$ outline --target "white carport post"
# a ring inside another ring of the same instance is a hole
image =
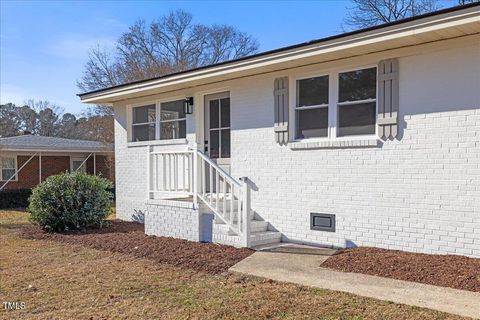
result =
[[[94,176],[96,176],[96,154],[94,151],[93,156],[93,166]]]
[[[42,181],[42,154],[43,153],[39,152],[39,185]]]

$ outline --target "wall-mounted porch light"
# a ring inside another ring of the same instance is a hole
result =
[[[184,100],[183,109],[184,113],[187,114],[191,114],[193,113],[193,109],[194,101],[193,97],[188,97]]]

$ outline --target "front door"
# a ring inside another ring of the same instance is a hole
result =
[[[215,94],[205,96],[205,134],[204,149],[206,154],[212,159],[225,171],[230,174],[230,158],[231,142],[230,133],[231,129],[230,124],[230,101],[229,92]]]

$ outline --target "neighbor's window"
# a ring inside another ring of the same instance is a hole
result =
[[[78,171],[86,173],[86,167],[87,165],[85,161],[85,158],[72,158],[71,161],[71,171],[73,172]]]
[[[15,176],[16,166],[16,161],[15,157],[4,157],[0,158],[0,169],[1,167],[0,176],[0,180],[2,180],[6,181]]]
[[[296,117],[296,138],[298,139],[316,137],[328,137],[328,129],[329,77],[325,76],[311,78],[299,80],[297,82],[297,94]]]
[[[183,110],[183,100],[161,103],[160,108],[160,140],[186,138],[186,116]]]
[[[337,136],[364,135],[375,133],[376,115],[376,68],[365,69],[342,73],[339,74],[339,91],[337,120]]]
[[[140,141],[155,140],[156,130],[156,107],[155,103],[154,104],[136,107],[133,108],[132,129],[132,141]]]

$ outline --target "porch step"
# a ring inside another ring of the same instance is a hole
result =
[[[267,221],[255,220],[251,220],[251,233],[267,231],[268,227],[268,223]],[[235,233],[231,231],[229,227],[222,221],[216,218],[214,227],[216,232],[220,232],[224,234],[235,235]]]
[[[265,231],[261,232],[252,232],[250,237],[251,245],[252,247],[256,246],[269,244],[276,243],[280,242],[281,238],[281,233],[276,231]]]
[[[262,231],[260,232],[252,232],[250,236],[250,243],[251,247],[278,243],[281,239],[281,233],[274,231]],[[240,247],[244,245],[240,236],[222,233],[213,233],[213,242],[229,245]]]

